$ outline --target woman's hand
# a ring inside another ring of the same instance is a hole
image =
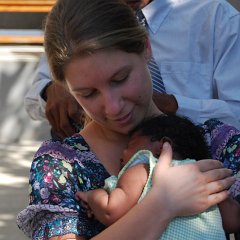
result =
[[[231,170],[223,168],[221,162],[214,160],[201,160],[195,163],[191,163],[179,166],[171,167],[172,151],[170,144],[166,142],[164,143],[162,153],[156,166],[153,176],[153,186],[151,191],[154,191],[160,198],[160,202],[164,204],[172,217],[190,215],[196,214],[206,210],[207,208],[220,202],[227,198],[228,194],[227,190],[235,180],[234,177],[230,177],[231,173]]]

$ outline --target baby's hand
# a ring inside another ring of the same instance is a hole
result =
[[[87,214],[88,218],[94,218],[94,215],[92,210],[88,203],[89,192],[77,192],[75,195],[76,199],[79,201],[80,201],[81,206],[85,209],[86,209]]]

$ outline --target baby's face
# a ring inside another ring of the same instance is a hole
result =
[[[124,150],[122,160],[122,164],[125,165],[136,152],[140,150],[148,150],[152,152],[154,156],[160,155],[159,154],[160,149],[159,142],[159,141],[152,142],[149,136],[141,136],[140,134],[136,133],[131,137],[126,149]]]

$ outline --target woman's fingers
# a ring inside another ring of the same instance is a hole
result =
[[[207,185],[207,188],[209,195],[216,193],[218,193],[225,190],[229,189],[230,186],[235,182],[236,178],[234,177],[230,177],[216,181],[209,182]]]
[[[153,175],[157,175],[152,179],[153,184],[156,180],[158,182],[157,178],[158,179],[162,179],[163,178],[163,174],[167,171],[168,168],[170,168],[172,159],[172,149],[171,145],[167,142],[165,142],[162,147],[162,150],[157,163],[154,170]]]
[[[221,192],[213,194],[212,194],[208,196],[208,205],[211,206],[215,205],[220,203],[229,197],[229,192],[226,190]]]
[[[215,169],[223,168],[223,164],[220,161],[211,159],[205,159],[203,160],[197,161],[196,164],[201,172],[204,172],[209,171]]]
[[[224,168],[220,168],[218,169],[210,170],[203,173],[205,175],[206,179],[206,181],[207,183],[220,180],[223,179],[224,179],[231,176],[232,172],[232,170]]]
[[[171,145],[167,142],[164,142],[163,144],[161,153],[159,157],[159,161],[161,166],[164,167],[169,167],[171,165],[172,157],[172,149]]]

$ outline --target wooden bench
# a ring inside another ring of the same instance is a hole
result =
[[[24,13],[30,14],[33,13],[46,13],[50,11],[52,7],[55,3],[55,0],[4,0],[0,0],[0,14],[9,14],[8,17],[12,12],[13,18],[17,14],[22,14],[24,17]],[[43,42],[43,34],[35,34],[36,31],[28,29],[22,29],[22,32],[18,30],[16,31],[11,30],[13,29],[1,29],[0,38],[0,44],[42,44]]]
[[[0,35],[0,44],[31,44],[42,45],[44,40],[43,34],[32,34],[31,30],[27,31],[29,32],[25,32],[25,34],[18,34],[8,33],[8,31],[5,32],[7,33],[3,35]]]
[[[55,2],[55,0],[33,0],[35,1],[29,0],[0,0],[0,12],[49,12]]]

